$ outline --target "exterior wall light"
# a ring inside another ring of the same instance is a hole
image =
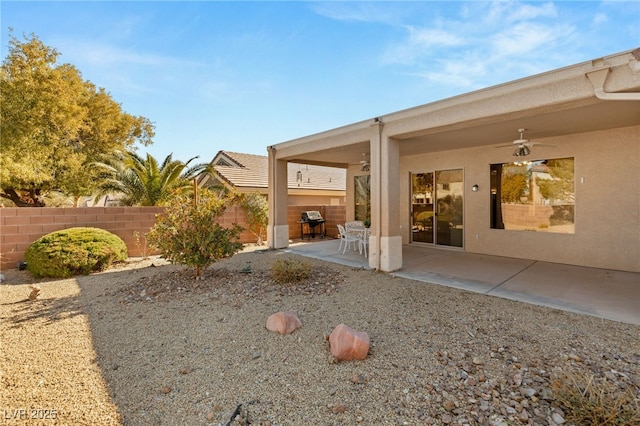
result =
[[[471,189],[472,189],[473,192],[477,192],[479,189],[479,185],[475,184],[474,184]]]

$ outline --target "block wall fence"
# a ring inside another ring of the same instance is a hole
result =
[[[16,268],[18,262],[23,261],[25,252],[32,242],[51,232],[74,227],[94,227],[103,229],[118,235],[126,243],[129,256],[137,257],[152,253],[146,248],[144,235],[154,226],[156,215],[164,212],[164,207],[97,207],[75,208],[45,208],[0,208],[0,268],[5,269]],[[337,223],[344,223],[346,215],[345,206],[319,206],[289,206],[288,218],[292,240],[301,239],[299,222],[303,210],[320,210],[326,221],[327,237],[334,237],[337,233]],[[237,206],[230,206],[218,222],[223,226],[230,226],[236,222],[247,229],[245,211]],[[239,239],[243,243],[255,243],[256,238],[250,231],[244,231]]]

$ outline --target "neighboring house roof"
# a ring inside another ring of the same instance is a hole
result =
[[[211,163],[215,172],[215,178],[228,186],[238,189],[245,188],[252,189],[268,189],[268,157],[264,156],[226,151],[219,151],[214,158]],[[300,189],[318,191],[346,191],[346,169],[304,164],[288,163],[288,189]],[[208,178],[203,178],[200,184],[207,184]]]

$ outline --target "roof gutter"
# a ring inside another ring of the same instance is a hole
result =
[[[606,92],[604,89],[604,84],[610,71],[610,68],[603,68],[598,70],[586,73],[586,75],[594,87],[595,96],[599,99],[603,100],[626,101],[640,101],[640,92]]]

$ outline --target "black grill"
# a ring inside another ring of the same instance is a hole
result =
[[[308,237],[308,239],[313,238],[318,234],[320,238],[324,238],[326,231],[324,225],[325,221],[319,211],[303,211],[301,215],[301,220],[299,221],[301,228],[301,238]],[[316,232],[316,228],[320,226],[319,232]],[[305,232],[305,224],[307,232]]]

